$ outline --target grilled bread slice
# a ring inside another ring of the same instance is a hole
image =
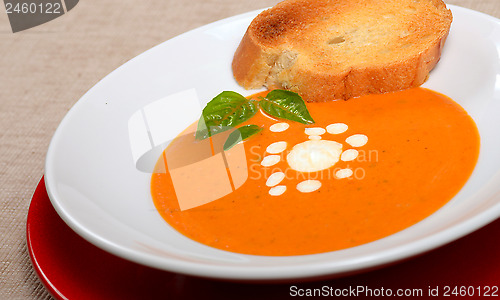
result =
[[[234,55],[232,66],[234,76],[238,83],[247,89],[257,88],[265,86],[269,89],[282,88],[291,90],[300,94],[306,101],[315,102],[350,98],[372,93],[380,93],[401,90],[421,85],[427,78],[429,73],[439,60],[452,20],[452,13],[441,0],[286,0],[261,13],[251,23]]]

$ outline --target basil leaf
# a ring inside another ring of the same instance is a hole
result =
[[[205,123],[203,116],[202,114],[198,122],[197,129],[195,134],[195,138],[198,140],[202,140],[208,138],[209,136],[208,130]]]
[[[298,122],[304,124],[310,124],[315,123],[308,111],[304,101],[297,93],[285,90],[274,90],[266,94],[268,95],[260,100],[259,104],[260,108],[269,115],[279,118]]]
[[[230,91],[224,91],[210,101],[203,110],[202,115],[198,124],[198,129],[196,133],[196,138],[201,140],[221,132],[225,131],[242,123],[254,116],[257,111],[256,101],[248,99],[238,93]]]
[[[198,140],[203,140],[209,137],[214,135],[234,128],[235,127],[225,126],[210,126],[210,132],[208,129],[205,121],[203,115],[199,119],[198,123],[197,130],[195,134],[195,138]]]
[[[256,125],[245,125],[237,129],[229,135],[224,145],[224,151],[226,151],[230,149],[234,146],[241,141],[245,140],[254,135],[257,134],[262,131],[262,128]]]

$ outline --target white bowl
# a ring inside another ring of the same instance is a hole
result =
[[[223,90],[232,90],[248,95],[256,91],[244,91],[233,79],[230,67],[233,54],[250,21],[257,15],[256,11],[219,21],[186,33],[149,50],[128,62],[107,76],[81,98],[68,113],[55,133],[47,154],[45,178],[49,196],[58,213],[70,227],[87,240],[101,248],[125,259],[164,270],[206,277],[235,280],[285,280],[326,276],[338,276],[384,265],[433,249],[465,235],[500,217],[500,21],[494,18],[474,11],[450,5],[454,15],[454,22],[440,62],[424,86],[450,96],[467,110],[477,124],[481,137],[481,150],[478,163],[470,179],[456,197],[434,214],[410,228],[374,242],[345,250],[313,255],[282,257],[253,256],[227,252],[202,245],[181,235],[165,222],[154,207],[149,190],[151,164],[158,155],[162,145],[199,117],[200,108],[210,99]],[[143,117],[147,115],[151,123],[149,141]],[[173,101],[180,96],[190,100],[180,106]]]

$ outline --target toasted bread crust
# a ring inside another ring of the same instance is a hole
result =
[[[298,92],[306,101],[313,102],[346,99],[372,93],[384,93],[419,86],[427,79],[429,73],[438,62],[452,21],[452,15],[441,0],[366,0],[362,1],[344,0],[286,0],[260,14],[252,21],[235,53],[232,65],[234,78],[244,87],[250,89],[266,86],[270,89],[283,88]]]

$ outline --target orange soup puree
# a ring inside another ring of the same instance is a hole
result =
[[[270,132],[270,125],[282,122],[258,112],[248,123],[261,126],[263,131],[243,142],[247,158],[248,178],[241,187],[217,200],[181,212],[169,172],[157,172],[152,175],[151,190],[156,208],[167,223],[184,235],[203,244],[228,251],[247,254],[277,256],[313,254],[348,248],[371,242],[398,232],[426,218],[453,198],[467,181],[475,166],[479,152],[480,137],[474,122],[460,106],[447,97],[424,88],[417,88],[404,91],[379,95],[371,95],[344,101],[306,104],[315,122],[312,126],[289,121],[290,127],[282,132]],[[324,127],[336,123],[346,123],[348,130],[339,134],[324,133],[321,140],[331,140],[342,144],[342,150],[357,149],[359,154],[353,161],[339,161],[329,169],[312,173],[301,173],[290,168],[286,158],[293,146],[308,140],[305,128]],[[269,167],[262,166],[261,162],[269,145],[279,141],[287,141],[287,147],[278,163]],[[270,175],[280,170],[287,175],[279,184],[287,187],[283,195],[271,196],[266,182]],[[297,184],[308,179],[320,181],[322,186],[316,191],[306,193],[298,191]],[[368,143],[359,147],[350,146],[345,139],[355,134],[362,134],[368,136]],[[336,171],[349,168],[353,175],[341,179],[336,176]],[[156,170],[163,169],[164,160],[160,159]],[[196,190],[196,181],[191,187]]]

